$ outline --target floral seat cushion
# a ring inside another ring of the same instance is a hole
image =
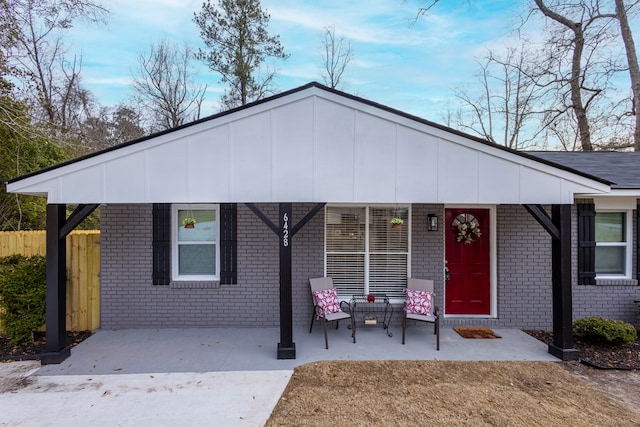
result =
[[[406,308],[407,312],[412,314],[427,315],[432,315],[432,310],[434,294],[433,292],[429,292],[409,289],[406,289]]]
[[[322,313],[329,314],[336,313],[341,311],[340,304],[338,300],[336,288],[314,291],[314,295],[316,300],[316,304],[322,309]]]

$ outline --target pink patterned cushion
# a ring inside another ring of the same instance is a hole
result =
[[[423,315],[432,315],[432,302],[435,295],[431,292],[420,291],[418,290],[406,289],[406,309],[408,313]]]
[[[341,311],[340,305],[337,296],[337,292],[335,288],[323,290],[314,291],[314,295],[316,300],[317,305],[322,309],[325,314],[337,313]]]

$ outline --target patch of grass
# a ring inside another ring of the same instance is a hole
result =
[[[286,389],[268,421],[266,426],[315,426],[338,425],[371,426],[415,426],[426,425],[449,426],[547,426],[551,425],[610,426],[637,426],[640,421],[637,414],[564,370],[559,364],[550,362],[463,362],[441,361],[330,361],[307,364],[296,368]]]

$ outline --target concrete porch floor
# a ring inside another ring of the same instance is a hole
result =
[[[546,345],[517,329],[493,329],[502,339],[464,339],[450,327],[441,327],[440,351],[436,351],[433,327],[427,324],[413,325],[407,328],[405,345],[401,344],[401,328],[391,326],[392,337],[379,325],[357,327],[356,344],[351,341],[351,331],[344,322],[337,330],[332,327],[328,329],[329,349],[324,349],[324,338],[321,325],[316,323],[311,335],[306,328],[295,328],[293,338],[296,347],[296,359],[277,360],[277,344],[280,340],[278,328],[216,328],[99,330],[71,351],[71,356],[59,365],[47,365],[38,370],[37,375],[75,375],[245,371],[290,370],[299,365],[324,360],[438,360],[481,361],[559,361],[548,352]]]

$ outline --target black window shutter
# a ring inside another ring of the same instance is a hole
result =
[[[220,276],[221,284],[237,284],[237,205],[234,203],[220,204],[220,228],[221,232],[220,241]]]
[[[595,205],[592,203],[580,203],[577,205],[578,215],[578,285],[596,285],[595,279],[596,275],[595,270],[595,251],[596,247],[595,234]]]
[[[152,276],[153,280],[153,285],[169,285],[171,280],[171,204],[153,204],[153,272]]]

